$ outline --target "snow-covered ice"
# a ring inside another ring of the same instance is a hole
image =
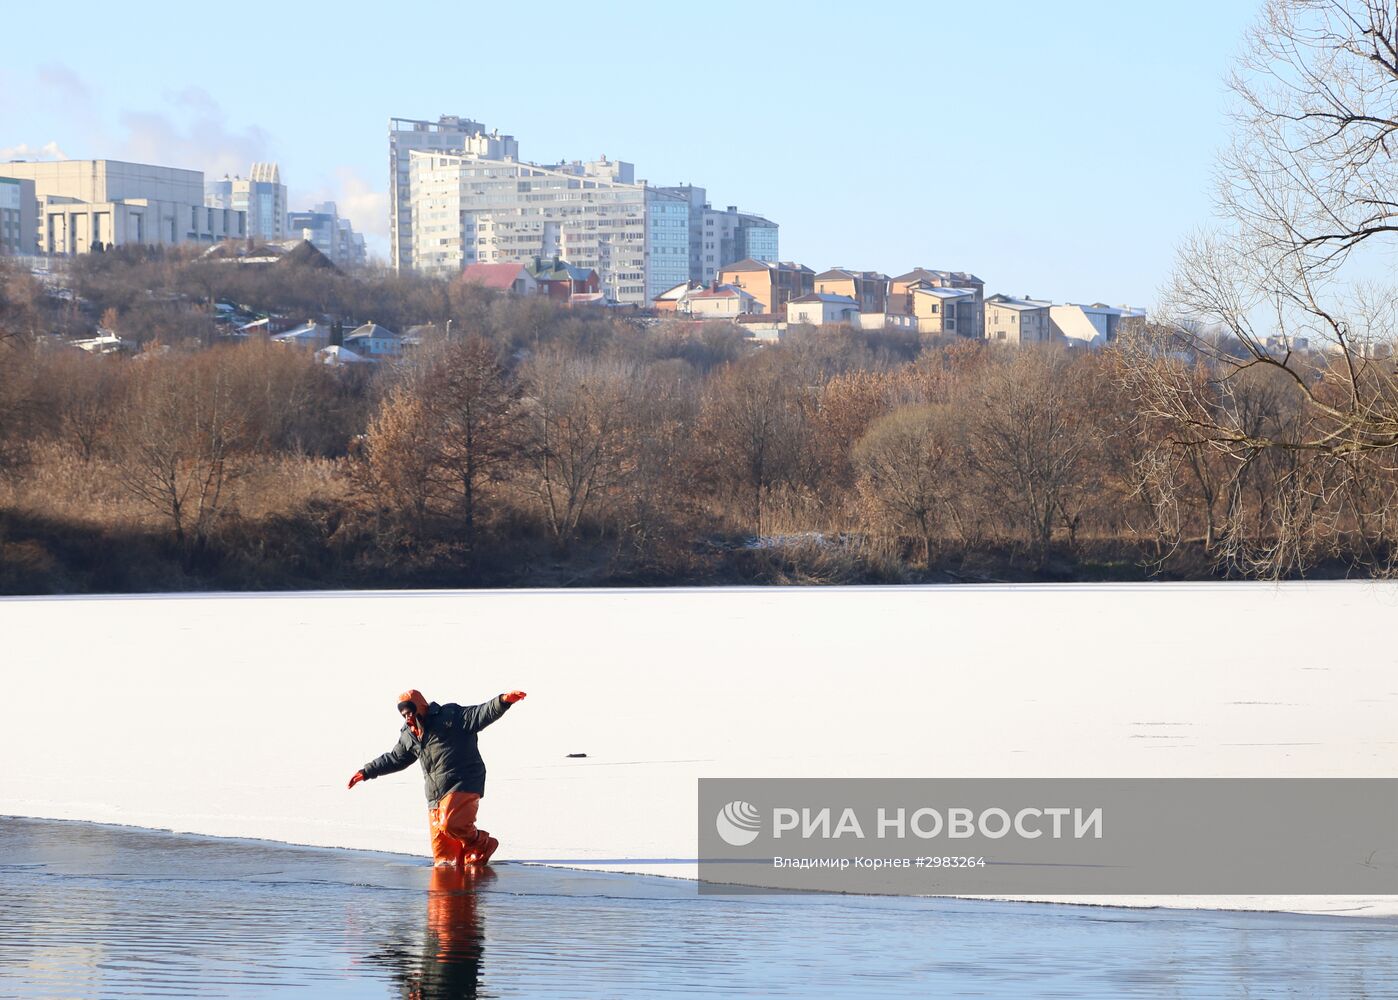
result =
[[[481,737],[490,775],[480,823],[502,839],[501,857],[692,878],[697,777],[840,776],[917,777],[1390,777],[1398,773],[1398,674],[1390,627],[1398,618],[1398,584],[1348,583],[993,586],[875,588],[331,593],[9,599],[0,601],[0,628],[7,639],[1,693],[0,813],[127,824],[315,845],[426,853],[425,807],[417,768],[346,791],[347,777],[397,738],[395,695],[411,686],[437,701],[475,702],[516,687],[530,695]],[[1110,897],[1099,902],[1393,915],[1395,897]]]

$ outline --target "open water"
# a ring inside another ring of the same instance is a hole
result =
[[[1146,910],[858,896],[699,896],[690,881],[504,863],[472,876],[399,855],[215,838],[83,823],[0,818],[0,997],[164,996],[527,997],[817,996],[822,997],[1398,997],[1398,921],[1268,914]]]

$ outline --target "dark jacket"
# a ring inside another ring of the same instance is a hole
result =
[[[426,795],[430,805],[434,808],[444,796],[453,791],[473,792],[483,797],[486,771],[477,743],[477,733],[501,717],[510,706],[501,695],[485,703],[472,706],[431,703],[426,716],[422,718],[422,739],[415,736],[406,724],[402,727],[397,744],[389,751],[363,766],[364,778],[370,779],[401,771],[417,760],[422,765]]]

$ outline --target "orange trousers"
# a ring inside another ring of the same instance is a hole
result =
[[[475,824],[480,798],[479,794],[467,792],[451,792],[442,798],[436,808],[429,808],[429,821],[434,864],[461,864],[466,855],[484,846],[488,836],[486,832],[477,828]]]

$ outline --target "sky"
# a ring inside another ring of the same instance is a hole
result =
[[[0,158],[113,158],[244,175],[253,160],[277,161],[294,209],[332,198],[379,254],[387,256],[387,120],[457,114],[516,137],[526,161],[607,157],[629,161],[652,184],[701,184],[715,206],[736,205],[780,223],[780,256],[821,270],[838,265],[898,274],[917,266],[974,271],[993,293],[1150,306],[1167,279],[1180,238],[1210,221],[1214,155],[1228,137],[1226,74],[1261,0],[1178,0],[1170,5],[1113,2],[852,3],[714,2],[699,6],[598,1],[567,7],[425,1],[409,5],[316,2],[235,8],[135,0],[113,19],[109,5],[76,0],[63,6],[65,24],[101,26],[56,34],[52,11],[25,3],[6,13],[7,35],[38,40],[82,37],[83,44],[11,46],[0,69]]]

